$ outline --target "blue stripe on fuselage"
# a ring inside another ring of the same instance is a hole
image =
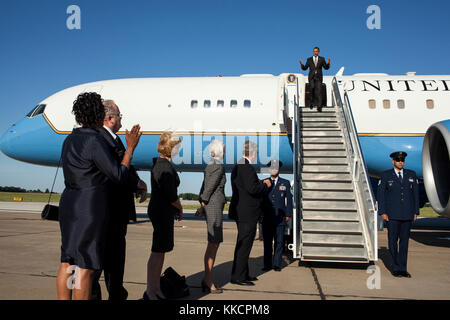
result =
[[[277,135],[257,134],[242,135],[180,134],[183,142],[179,156],[173,159],[175,166],[182,171],[202,171],[209,161],[208,146],[212,139],[219,139],[225,143],[225,155],[224,162],[226,170],[230,171],[235,163],[242,157],[242,146],[245,140],[251,140],[258,144],[258,158],[256,167],[264,166],[269,160],[277,158],[283,162],[282,172],[292,172],[292,146],[289,135]],[[67,134],[58,134],[52,129],[43,116],[39,116],[32,118],[24,118],[2,136],[2,141],[6,141],[3,145],[2,151],[7,155],[15,159],[32,163],[44,165],[57,166],[60,158],[61,148]],[[369,172],[373,175],[378,175],[380,172],[393,167],[389,154],[395,151],[404,151],[408,153],[405,164],[406,168],[416,171],[418,177],[422,178],[422,165],[421,156],[423,137],[360,136],[361,146]],[[150,170],[152,165],[152,158],[158,156],[157,147],[160,138],[160,134],[143,134],[134,155],[133,163],[139,170]],[[125,143],[125,136],[120,134],[121,139]]]

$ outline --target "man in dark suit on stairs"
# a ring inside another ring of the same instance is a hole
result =
[[[308,82],[309,82],[310,89],[318,103],[318,111],[321,112],[322,108],[322,87],[323,77],[322,68],[328,70],[330,66],[330,58],[325,64],[325,58],[320,56],[319,57],[320,50],[317,46],[313,50],[313,56],[308,58],[306,64],[303,64],[302,60],[300,60],[300,63],[302,70],[306,70],[309,68]],[[312,98],[310,108],[312,108],[313,100]]]

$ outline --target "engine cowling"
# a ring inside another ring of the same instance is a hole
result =
[[[430,126],[426,132],[423,144],[422,157],[422,161],[423,175],[426,192],[431,205],[436,212],[442,216],[450,217],[450,119],[436,123]]]

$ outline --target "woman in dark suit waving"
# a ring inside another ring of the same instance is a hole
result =
[[[91,295],[93,272],[103,269],[103,264],[106,230],[108,219],[109,189],[111,183],[123,183],[127,181],[128,171],[133,154],[140,138],[139,125],[134,126],[132,130],[126,133],[127,148],[122,163],[118,164],[116,158],[111,152],[105,140],[97,131],[102,126],[105,115],[101,97],[95,93],[83,93],[78,96],[73,106],[73,111],[76,121],[83,127],[75,129],[65,140],[63,146],[61,160],[66,186],[60,200],[59,218],[62,242],[61,249],[61,263],[57,278],[58,299],[71,299],[73,294],[73,299],[89,299]],[[74,285],[71,279],[75,279]]]

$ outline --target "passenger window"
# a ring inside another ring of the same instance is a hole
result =
[[[237,100],[231,100],[230,103],[230,107],[233,108],[237,107]]]
[[[399,109],[404,109],[405,107],[405,101],[403,99],[399,99],[398,101],[397,99],[397,105]]]
[[[376,101],[374,99],[370,99],[369,101],[368,99],[369,108],[371,109],[375,109],[376,107]]]
[[[224,106],[224,100],[217,100],[217,107],[219,107],[223,108]]]
[[[384,101],[383,99],[383,108],[385,109],[389,109],[390,107],[390,100],[385,99]]]
[[[433,109],[434,107],[434,100],[430,99],[427,99],[426,102],[426,107],[429,109]]]
[[[251,107],[251,101],[249,100],[244,100],[244,107],[249,108]]]
[[[191,103],[191,108],[197,108],[198,106],[198,101],[196,100],[192,100]]]
[[[211,101],[209,100],[204,100],[204,108],[210,108],[211,104]]]

